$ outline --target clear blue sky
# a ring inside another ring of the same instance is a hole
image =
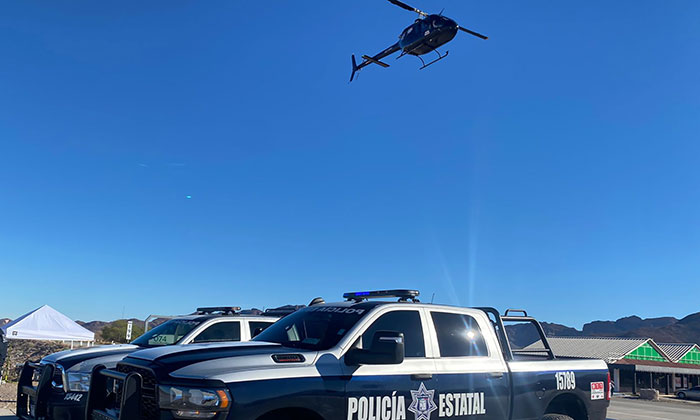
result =
[[[462,24],[492,37],[486,42],[463,34],[449,45],[450,58],[420,72],[417,58],[388,59],[391,69],[368,68],[349,86],[350,54],[375,53],[390,45],[415,16],[380,0],[309,2],[211,1],[3,2],[0,13],[0,316],[14,317],[46,303],[74,318],[86,320],[188,312],[200,305],[272,306],[307,302],[316,295],[332,300],[353,289],[412,287],[438,302],[527,308],[540,319],[578,326],[592,319],[613,319],[634,313],[645,317],[697,313],[700,290],[700,40],[699,1],[520,1],[410,0],[420,9],[448,14]]]

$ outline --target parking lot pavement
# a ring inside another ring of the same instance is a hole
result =
[[[668,402],[652,402],[639,400],[619,398],[614,398],[608,411],[608,420],[697,420],[700,416],[700,404],[690,404],[672,401]],[[0,409],[0,420],[16,420],[16,417],[8,409]]]
[[[674,401],[653,402],[640,400],[619,398],[614,398],[608,410],[608,420],[697,420],[700,416],[700,405]]]
[[[0,407],[0,420],[16,420],[16,418],[12,412],[10,410],[6,409],[1,409]]]

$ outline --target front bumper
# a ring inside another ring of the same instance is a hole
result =
[[[88,420],[170,420],[174,419],[170,410],[160,410],[157,396],[158,384],[154,371],[149,368],[124,363],[120,363],[116,370],[105,369],[104,366],[97,366],[93,369],[85,412]],[[223,420],[228,416],[228,412],[219,412],[210,420]]]
[[[55,392],[50,396],[47,407],[48,419],[55,420],[84,420],[85,418],[87,399],[87,393],[80,393],[72,392],[66,393],[60,392]]]
[[[86,393],[71,392],[65,393],[63,389],[62,372],[53,365],[34,362],[27,362],[23,367],[18,384],[16,413],[18,418],[24,420],[50,419],[55,420],[84,420],[87,397]],[[34,381],[35,376],[38,376],[38,381]]]
[[[17,390],[17,400],[16,413],[18,418],[22,420],[30,420],[42,418],[46,418],[48,413],[47,409],[48,395],[53,391],[53,387],[52,383],[55,371],[54,365],[44,365],[37,362],[32,362],[28,361],[23,366],[18,383]],[[35,384],[35,378],[38,374],[38,379]]]

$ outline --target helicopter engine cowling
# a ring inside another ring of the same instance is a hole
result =
[[[454,20],[440,15],[430,15],[425,18],[418,20],[415,23],[404,30],[399,38],[399,43],[405,54],[418,55],[422,55],[431,52],[455,38],[458,31],[458,25]]]

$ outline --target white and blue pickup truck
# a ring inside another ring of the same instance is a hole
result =
[[[92,377],[86,414],[89,420],[177,419],[254,420],[415,420],[455,419],[514,420],[605,420],[610,397],[610,381],[607,365],[601,360],[556,360],[538,322],[527,316],[501,315],[491,308],[465,308],[419,303],[417,290],[392,290],[344,294],[346,301],[338,303],[319,302],[285,317],[247,343],[207,344],[142,350],[130,354],[113,369],[96,367]],[[533,323],[541,336],[542,349],[514,351],[509,344],[504,323]]]
[[[17,414],[20,419],[77,420],[84,420],[87,396],[93,367],[97,365],[115,369],[118,362],[129,354],[142,349],[189,345],[199,343],[247,341],[279,319],[278,314],[249,315],[239,313],[240,307],[209,307],[198,308],[195,314],[172,319],[147,332],[129,344],[119,345],[110,345],[63,351],[44,357],[41,361],[25,363],[18,383]]]

